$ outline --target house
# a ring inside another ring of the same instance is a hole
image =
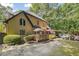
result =
[[[46,21],[45,20],[30,12],[29,12],[22,11],[14,15],[8,19],[4,21],[5,27],[5,31],[7,34],[11,34],[11,35],[15,34],[20,35],[18,34],[23,35],[24,35],[33,33],[33,31],[35,28],[39,28],[38,27],[43,29],[44,27],[46,29],[48,25]]]

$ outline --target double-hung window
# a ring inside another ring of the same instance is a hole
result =
[[[26,26],[25,25],[25,21],[22,17],[20,20],[20,25]]]

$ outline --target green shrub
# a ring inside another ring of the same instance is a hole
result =
[[[1,22],[0,24],[0,31],[1,33],[4,29],[4,26]]]
[[[25,36],[24,39],[25,42],[29,41],[34,40],[35,35],[27,35],[29,36]]]
[[[3,42],[5,44],[11,45],[20,44],[21,43],[21,39],[20,35],[8,35],[4,37]]]
[[[7,33],[4,33],[0,32],[0,44],[3,44],[3,39],[6,34]]]

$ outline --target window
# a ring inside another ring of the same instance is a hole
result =
[[[25,21],[22,17],[20,20],[20,25],[26,26],[25,25]]]
[[[22,25],[22,17],[20,20],[20,25]]]
[[[25,20],[23,20],[23,24],[25,27]]]
[[[20,29],[22,30],[20,30],[20,35],[25,35],[25,30]]]
[[[39,25],[39,21],[37,21],[37,25]]]

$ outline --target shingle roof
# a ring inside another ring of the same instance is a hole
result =
[[[25,13],[31,14],[31,15],[36,17],[40,19],[46,21],[41,17],[40,17],[37,15],[31,12],[27,12]]]
[[[44,19],[31,12],[22,11],[18,13],[14,13],[14,15],[3,22],[7,22],[16,16],[21,13],[25,13],[37,18],[40,20],[42,20],[46,22]]]

